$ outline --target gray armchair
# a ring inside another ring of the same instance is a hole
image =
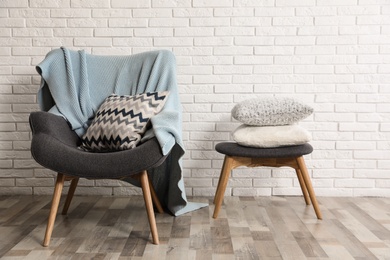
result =
[[[109,153],[96,153],[86,152],[78,148],[81,143],[79,136],[71,129],[66,120],[59,116],[46,112],[33,112],[30,116],[30,124],[32,132],[32,137],[31,152],[34,159],[41,165],[58,173],[55,185],[52,202],[45,235],[43,245],[48,247],[51,237],[63,187],[65,181],[71,181],[71,183],[62,213],[66,215],[77,185],[79,178],[98,179],[119,179],[131,177],[139,180],[142,189],[149,220],[150,227],[154,244],[159,244],[159,241],[153,206],[153,201],[159,213],[164,213],[153,188],[148,179],[147,171],[162,164],[168,155],[163,155],[160,147],[156,138],[152,138],[134,149]]]

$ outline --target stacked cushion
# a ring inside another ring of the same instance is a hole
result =
[[[291,98],[281,98],[274,97],[270,98],[257,98],[244,101],[236,105],[232,110],[232,117],[244,124],[241,124],[233,133],[233,140],[239,144],[245,146],[263,148],[267,148],[285,146],[298,145],[306,143],[311,140],[311,135],[307,130],[297,125],[298,122],[304,119],[313,113],[313,109],[306,105]]]
[[[121,96],[113,94],[106,98],[99,108],[91,124],[82,138],[82,144],[81,148],[86,151],[97,152],[108,152],[135,148],[141,140],[142,135],[146,132],[151,117],[160,112],[166,102],[169,91],[157,92],[139,94],[134,96]]]

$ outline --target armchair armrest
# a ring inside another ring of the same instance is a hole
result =
[[[59,116],[46,112],[38,111],[40,112],[33,112],[30,114],[29,121],[33,136],[38,138],[39,135],[46,135],[59,141],[60,142],[69,146],[76,147],[80,145],[81,141],[77,134],[73,131],[67,121],[63,117]]]

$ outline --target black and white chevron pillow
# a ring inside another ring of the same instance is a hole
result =
[[[147,128],[150,118],[160,112],[166,102],[169,91],[160,92],[146,93],[131,96],[125,96],[111,95],[102,103],[97,112],[93,121],[82,138],[82,149],[87,151],[98,152],[106,152],[130,149],[134,148],[140,141]]]

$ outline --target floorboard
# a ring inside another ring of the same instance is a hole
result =
[[[135,196],[129,197],[75,196],[66,216],[58,213],[50,245],[47,249],[41,245],[45,230],[50,207],[51,196],[1,196],[0,201],[0,259],[143,259],[173,260],[192,259],[197,260],[244,259],[390,259],[390,198],[338,198],[322,197],[318,198],[324,219],[318,221],[311,206],[306,206],[302,197],[226,197],[217,220],[212,218],[213,208],[212,198],[192,198],[197,201],[209,203],[210,206],[175,218],[169,214],[155,214],[161,244],[157,246],[152,244],[147,216],[142,197]],[[60,207],[65,203],[62,197]]]

